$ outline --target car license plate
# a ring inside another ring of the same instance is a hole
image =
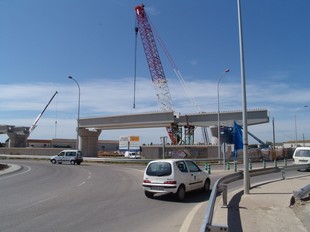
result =
[[[158,186],[152,186],[151,188],[152,190],[163,191],[164,189],[164,187]]]

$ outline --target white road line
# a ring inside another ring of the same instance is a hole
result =
[[[43,199],[39,201],[37,201],[26,206],[22,207],[16,210],[19,211],[20,211],[27,208],[35,206],[42,203],[53,199],[57,197],[58,197],[58,195],[54,195],[54,196],[49,197],[45,199]]]
[[[82,182],[78,185],[77,186],[79,187],[85,184],[87,182],[85,181]]]
[[[194,217],[198,210],[205,204],[207,203],[205,202],[201,202],[201,203],[196,205],[189,213],[185,219],[179,231],[180,232],[188,232],[189,228]]]
[[[10,175],[2,177],[0,177],[0,179],[4,179],[8,178],[13,177],[24,174],[30,171],[31,171],[31,167],[25,165],[25,167],[29,168],[28,169],[22,172]]]
[[[92,177],[92,173],[90,172],[88,172],[88,176],[86,181],[84,181],[77,185],[79,187],[85,184],[88,179],[89,181]]]

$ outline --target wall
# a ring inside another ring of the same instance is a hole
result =
[[[210,145],[206,146],[200,145],[175,145],[177,146],[170,145],[166,145],[165,148],[165,158],[187,158],[196,159],[203,158],[214,159],[218,158],[217,147],[218,146]],[[163,148],[161,145],[153,145],[149,146],[141,146],[142,154],[141,154],[143,158],[150,159],[158,159],[162,158]],[[228,148],[226,153],[226,157],[228,160],[232,154],[230,145],[228,145]]]
[[[61,150],[62,152],[63,148],[8,148],[4,147],[6,148],[0,148],[0,154],[4,154],[19,155],[35,155],[46,156],[50,156],[57,155]]]

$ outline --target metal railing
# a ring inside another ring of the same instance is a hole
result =
[[[227,206],[227,193],[228,191],[227,184],[231,183],[235,181],[243,179],[243,170],[235,173],[227,175],[217,180],[213,187],[209,200],[205,215],[199,232],[212,231],[228,231],[228,224],[214,224],[212,223],[215,205],[216,199],[219,194],[222,193],[223,203],[223,207]],[[265,168],[261,169],[250,170],[249,172],[251,177],[273,173],[282,172],[282,178],[285,179],[285,171],[289,170],[310,169],[310,164],[303,165],[297,165],[282,167]]]

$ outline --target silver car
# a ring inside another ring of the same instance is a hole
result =
[[[83,161],[83,155],[81,151],[77,150],[63,150],[57,155],[50,158],[51,163],[55,164],[58,163],[58,164],[65,163],[69,163],[73,165],[75,164],[80,165]]]

